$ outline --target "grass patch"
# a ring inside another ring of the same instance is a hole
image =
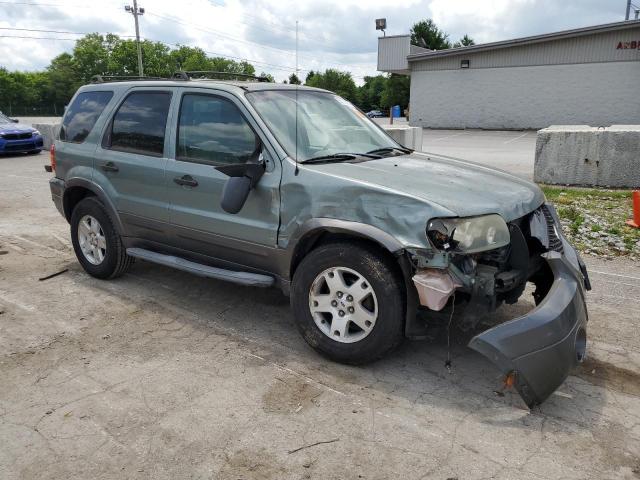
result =
[[[627,226],[624,221],[632,217],[632,199],[630,190],[618,190],[540,185],[548,201],[555,205],[566,235],[579,250],[594,254],[610,256],[630,255],[634,258],[640,257],[640,230]],[[624,248],[610,246],[615,245],[623,244]]]

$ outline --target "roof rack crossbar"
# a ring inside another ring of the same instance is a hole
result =
[[[120,81],[143,80],[168,80],[170,79],[161,77],[139,76],[113,75],[93,75],[91,78],[91,83],[102,83],[112,81]]]
[[[211,79],[211,75],[231,77],[238,79],[240,78],[256,80],[259,82],[267,82],[270,80],[266,77],[242,73],[202,70],[204,71],[179,71],[174,74],[174,79],[189,80],[193,78],[204,79]]]

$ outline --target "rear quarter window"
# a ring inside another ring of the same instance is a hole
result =
[[[65,114],[62,123],[59,138],[63,141],[78,143],[84,142],[107,105],[113,96],[113,91],[96,91],[92,92],[83,92],[77,95]]]

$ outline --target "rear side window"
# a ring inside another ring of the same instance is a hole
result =
[[[185,94],[182,100],[178,125],[177,160],[216,165],[234,164],[247,162],[256,149],[257,137],[241,113],[237,106],[230,101],[219,97],[197,94]]]
[[[113,96],[113,92],[109,91],[95,91],[93,92],[83,92],[77,95],[72,104],[68,107],[63,120],[59,136],[60,140],[69,142],[82,143],[89,134],[106,106]]]
[[[154,156],[163,156],[166,123],[172,94],[168,92],[134,92],[129,95],[121,105],[113,118],[110,129],[105,139],[104,146],[116,150]]]

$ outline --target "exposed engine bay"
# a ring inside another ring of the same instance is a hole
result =
[[[432,312],[443,311],[446,306],[464,305],[464,313],[456,318],[456,325],[463,330],[474,330],[482,319],[502,304],[515,304],[523,293],[528,282],[536,286],[533,295],[536,306],[529,313],[476,334],[467,345],[495,363],[530,408],[543,402],[565,380],[571,369],[586,357],[586,328],[588,317],[585,301],[585,291],[591,289],[585,265],[573,247],[567,242],[559,228],[559,221],[553,205],[544,204],[531,213],[508,223],[492,215],[467,219],[429,221],[426,233],[435,249],[428,251],[408,251],[414,270],[412,280],[418,294],[420,305]],[[455,233],[458,227],[462,228],[462,233]]]
[[[509,243],[494,249],[472,253],[458,252],[454,243],[432,255],[425,255],[414,251],[412,259],[416,272],[413,280],[419,295],[421,305],[435,311],[441,311],[455,293],[456,303],[464,302],[476,315],[463,315],[459,326],[464,329],[473,329],[483,315],[495,311],[502,303],[515,304],[525,290],[527,282],[532,282],[536,287],[533,294],[536,305],[546,296],[554,280],[553,273],[541,255],[549,251],[564,252],[563,244],[549,205],[543,205],[529,214],[508,223]]]

